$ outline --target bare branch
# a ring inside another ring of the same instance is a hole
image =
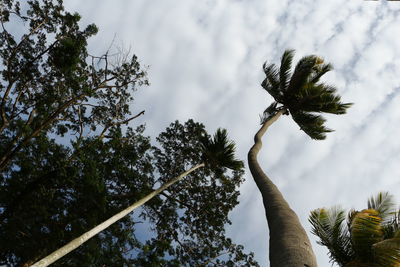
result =
[[[104,73],[105,77],[104,76],[105,80],[107,80],[108,68],[108,54],[107,56],[108,50],[107,52],[104,56],[105,64],[105,69]]]
[[[136,115],[121,122],[118,122],[117,125],[119,125],[126,124],[134,119],[135,119],[140,116],[145,114],[145,111],[144,110],[142,111]]]
[[[34,109],[32,109],[29,115],[28,119],[25,124],[25,126],[29,126],[32,122],[35,114],[36,112],[36,110]]]
[[[210,263],[212,263],[216,266],[219,266],[214,262],[212,261],[220,257],[229,253],[231,251],[227,250],[225,251],[224,251],[214,257],[209,259],[206,261],[202,263],[197,265],[197,267],[206,266]]]
[[[82,138],[83,132],[83,124],[82,117],[81,108],[79,104],[78,108],[79,124],[80,125],[79,134],[78,140],[80,140]]]
[[[12,119],[14,116],[17,104],[20,98],[23,93],[22,89],[21,91],[19,91],[17,96],[14,101],[10,116]]]
[[[7,127],[9,123],[5,110],[5,104],[7,100],[9,94],[11,90],[13,83],[11,82],[9,82],[9,84],[2,98],[0,109],[1,111],[2,124],[0,128],[1,129],[0,132],[1,132]]]

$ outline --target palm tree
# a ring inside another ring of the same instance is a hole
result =
[[[312,211],[309,217],[312,227],[312,232],[319,237],[320,241],[318,243],[328,248],[331,261],[336,262],[339,266],[352,267],[350,266],[381,267],[396,267],[400,266],[400,210],[395,211],[393,198],[388,192],[381,192],[375,198],[371,197],[368,202],[368,208],[361,211],[351,210],[348,215],[347,225],[345,222],[345,211],[339,207],[335,207],[328,209],[323,208]]]
[[[330,64],[325,64],[321,58],[313,55],[302,58],[297,64],[292,75],[291,68],[294,50],[286,50],[282,57],[279,70],[274,64],[264,64],[264,70],[266,78],[261,85],[275,100],[264,112],[261,121],[262,126],[254,138],[255,143],[251,148],[248,154],[249,167],[253,177],[262,195],[268,224],[270,232],[270,267],[289,266],[317,266],[316,260],[309,239],[296,214],[291,208],[278,189],[263,171],[257,160],[257,155],[262,146],[261,138],[271,124],[275,122],[282,114],[291,115],[294,120],[307,135],[314,139],[322,139],[326,137],[325,133],[332,131],[324,126],[325,119],[319,113],[344,114],[351,105],[350,103],[341,103],[334,87],[319,82],[320,78],[333,68]]]
[[[235,143],[227,138],[227,130],[219,128],[212,139],[206,134],[203,135],[201,139],[202,156],[203,162],[199,163],[163,185],[127,208],[100,224],[83,234],[41,260],[32,265],[32,267],[44,267],[54,262],[78,247],[88,240],[125,216],[137,208],[141,206],[153,198],[172,185],[176,183],[194,171],[200,168],[208,167],[216,173],[218,178],[218,173],[221,173],[223,168],[227,168],[233,170],[240,170],[243,166],[243,162],[235,159]]]

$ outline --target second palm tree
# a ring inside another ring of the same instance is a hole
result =
[[[318,81],[324,74],[332,69],[331,64],[325,64],[321,58],[313,55],[302,57],[291,74],[291,66],[294,54],[294,50],[286,50],[282,56],[280,69],[273,64],[264,64],[264,70],[266,77],[261,86],[276,100],[264,111],[261,121],[262,127],[256,134],[254,138],[254,143],[248,154],[248,164],[253,177],[262,195],[265,211],[270,232],[269,252],[270,266],[275,267],[283,266],[288,267],[306,266],[311,267],[318,266],[309,239],[296,214],[291,208],[279,190],[264,172],[258,162],[257,156],[262,146],[261,138],[271,124],[275,122],[282,114],[291,115],[294,120],[307,135],[314,139],[320,140],[326,137],[325,133],[332,131],[324,126],[325,119],[319,113],[344,114],[351,105],[350,103],[341,103],[341,98],[336,93],[336,89]]]

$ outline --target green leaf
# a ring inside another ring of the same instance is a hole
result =
[[[345,218],[345,211],[338,207],[334,207],[330,209],[319,209],[312,211],[309,217],[309,220],[312,226],[312,233],[320,238],[320,241],[316,242],[319,244],[325,246],[329,249],[330,260],[339,263],[341,266],[350,261],[354,258],[354,254],[351,247],[351,242],[350,237],[348,234],[348,230],[345,226],[344,222]]]
[[[396,237],[398,238],[395,238],[384,240],[373,245],[373,253],[375,264],[375,266],[380,267],[396,267],[400,266],[400,237]]]
[[[282,102],[283,100],[283,93],[280,88],[279,73],[278,68],[273,64],[267,65],[266,62],[263,66],[264,72],[266,74],[266,78],[264,80],[261,85],[277,102]]]
[[[336,88],[319,82],[320,78],[326,73],[332,70],[332,65],[324,63],[323,59],[317,56],[313,55],[306,56],[299,60],[291,76],[291,67],[294,54],[294,50],[287,50],[282,54],[281,64],[279,69],[273,64],[269,64],[265,63],[263,67],[266,77],[261,85],[274,99],[278,103],[282,105],[281,108],[288,110],[288,114],[291,113],[295,121],[305,133],[313,139],[320,140],[326,138],[326,133],[332,131],[324,126],[325,119],[320,115],[312,114],[317,113],[345,114],[347,110],[352,104],[350,103],[342,103],[341,98],[336,92]],[[264,114],[261,118],[261,122],[264,123],[268,117]]]
[[[334,130],[329,129],[324,126],[324,122],[326,121],[322,116],[304,112],[300,111],[292,111],[291,109],[291,113],[292,117],[296,123],[300,126],[300,129],[313,139],[320,140],[322,140],[326,138],[326,134],[325,133],[331,132]]]
[[[312,56],[307,56],[300,59],[296,66],[292,76],[287,90],[287,94],[292,96],[297,95],[303,86],[309,81],[309,77],[313,74],[315,65],[316,65],[318,57],[311,55]]]
[[[354,250],[357,254],[360,259],[367,262],[372,258],[372,248],[373,244],[377,243],[383,240],[383,231],[381,223],[383,218],[379,217],[379,212],[373,209],[369,209],[356,213],[351,223],[350,231]]]
[[[395,209],[394,204],[393,196],[391,195],[387,192],[379,192],[375,197],[371,197],[368,201],[368,209],[373,209],[377,211],[378,211],[380,217],[385,220],[388,216],[393,215]]]
[[[214,135],[212,139],[206,136],[202,137],[202,148],[205,162],[213,168],[227,168],[233,170],[239,170],[243,168],[243,162],[239,160],[235,159],[235,143],[231,140],[229,140],[226,129],[219,128]]]
[[[287,91],[289,85],[291,73],[291,68],[292,62],[295,52],[294,50],[285,50],[284,54],[282,55],[280,68],[279,72],[280,86],[280,91],[283,92]]]

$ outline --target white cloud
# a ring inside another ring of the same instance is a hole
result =
[[[93,22],[100,26],[100,33],[91,41],[91,47],[100,52],[107,48],[114,35],[137,54],[143,64],[150,65],[149,74],[151,86],[137,93],[134,109],[146,109],[146,116],[140,119],[147,124],[149,133],[154,135],[175,119],[194,118],[203,122],[210,130],[225,126],[236,141],[241,159],[245,159],[259,125],[258,116],[272,100],[259,85],[263,78],[261,67],[264,61],[277,62],[285,48],[296,48],[296,60],[307,54],[318,54],[334,64],[335,71],[326,77],[328,82],[337,86],[345,101],[356,102],[346,116],[329,116],[328,125],[336,130],[323,142],[311,141],[289,117],[282,118],[272,126],[265,138],[264,147],[260,154],[260,162],[282,191],[309,231],[307,217],[310,210],[320,207],[340,204],[345,208],[364,208],[368,197],[380,190],[387,190],[396,195],[400,195],[400,172],[397,166],[400,160],[399,124],[400,120],[399,95],[400,86],[399,17],[400,6],[395,2],[305,0],[301,1],[258,0],[246,1],[221,0],[195,1],[182,0],[90,1],[67,0],[65,4],[71,9],[79,11],[85,22]],[[229,231],[235,241],[256,252],[257,258],[263,266],[267,266],[267,230],[261,199],[249,173],[242,188],[241,203],[232,215],[233,224]],[[331,266],[325,249],[314,243],[320,266]]]

